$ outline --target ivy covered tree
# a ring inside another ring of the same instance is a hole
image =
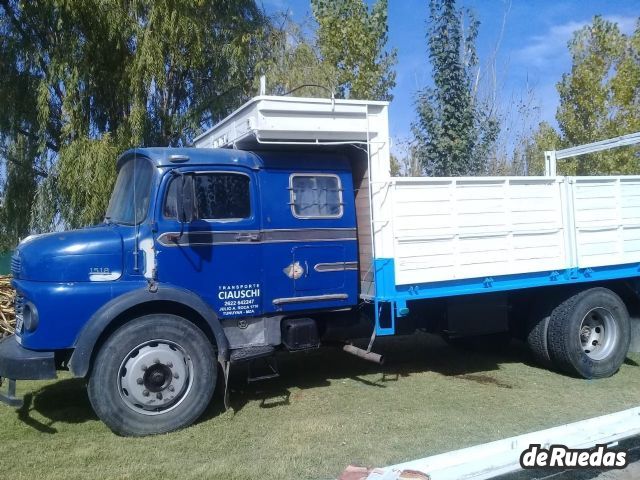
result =
[[[475,46],[479,24],[470,11],[457,8],[455,0],[430,0],[430,12],[427,35],[429,58],[433,72],[433,85],[420,91],[416,98],[417,120],[412,127],[416,142],[416,152],[426,174],[444,176],[476,175],[485,173],[489,151],[499,134],[499,123],[488,108],[478,101],[473,80],[478,61]],[[465,17],[469,22],[463,24]]]

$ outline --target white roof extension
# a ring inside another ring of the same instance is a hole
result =
[[[375,137],[388,143],[388,125],[387,118],[388,102],[372,101],[275,96],[256,96],[211,128],[194,139],[194,146],[202,148],[230,148],[249,149],[271,144],[290,145],[365,143]]]

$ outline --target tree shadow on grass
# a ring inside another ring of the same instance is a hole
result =
[[[34,392],[24,395],[24,405],[17,410],[18,418],[27,425],[43,433],[52,434],[58,433],[55,425],[59,423],[76,424],[98,419],[92,409],[87,396],[84,379],[65,379],[48,385]],[[31,415],[35,411],[48,420],[44,423]]]

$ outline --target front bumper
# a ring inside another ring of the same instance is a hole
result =
[[[44,352],[28,350],[20,345],[17,341],[15,335],[13,335],[0,340],[0,378],[4,378],[9,379],[8,394],[0,394],[0,402],[13,406],[20,406],[22,402],[15,398],[15,380],[39,380],[56,378],[56,373],[54,352]]]

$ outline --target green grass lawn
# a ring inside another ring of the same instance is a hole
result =
[[[335,478],[348,463],[383,466],[636,406],[640,397],[640,356],[634,354],[613,378],[595,381],[576,380],[532,366],[525,348],[515,342],[509,351],[499,354],[471,353],[448,347],[438,339],[425,335],[377,340],[377,350],[386,355],[387,364],[382,368],[332,349],[281,356],[281,378],[247,385],[245,370],[240,366],[232,372],[231,411],[223,412],[220,391],[205,416],[195,425],[177,433],[140,439],[119,438],[110,432],[93,414],[82,381],[64,375],[56,382],[18,382],[19,392],[26,395],[25,407],[19,411],[0,406],[0,478],[26,479],[37,478],[104,478],[159,479],[171,478],[278,479]]]

